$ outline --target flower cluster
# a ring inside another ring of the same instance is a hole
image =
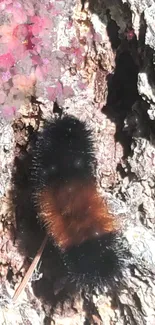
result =
[[[63,81],[63,75],[70,68],[70,64],[74,63],[79,70],[84,59],[85,55],[84,49],[80,44],[78,40],[75,36],[70,37],[70,43],[66,44],[59,44],[58,35],[59,26],[64,15],[64,1],[58,0],[53,2],[48,0],[43,1],[43,3],[36,0],[0,0],[0,20],[1,22],[0,31],[0,110],[3,115],[7,117],[14,116],[26,98],[32,95],[40,96],[44,93],[49,100],[53,101],[57,100],[62,103],[65,99],[74,95],[74,91],[70,85]],[[66,32],[74,28],[72,20],[64,18]],[[82,82],[79,80],[77,84],[81,85],[81,89],[84,89]],[[43,92],[40,90],[45,87]],[[75,34],[72,31],[71,35]]]

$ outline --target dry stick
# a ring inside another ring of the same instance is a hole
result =
[[[21,293],[25,288],[35,269],[40,259],[43,252],[43,251],[48,239],[48,238],[47,234],[43,241],[34,259],[26,273],[22,281],[19,286],[16,290],[13,296],[12,301],[15,302],[16,302],[16,301]]]

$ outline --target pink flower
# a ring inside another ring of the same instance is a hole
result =
[[[4,43],[5,43],[9,42],[12,37],[13,31],[14,27],[15,29],[16,24],[14,23],[10,24],[12,25],[2,25],[0,26],[0,30],[1,42],[4,37]]]
[[[40,81],[43,81],[44,79],[44,74],[41,67],[38,65],[36,68],[35,73],[36,79]]]
[[[35,52],[40,53],[41,52],[42,40],[40,37],[32,37],[31,40],[33,48],[34,51],[35,49]]]
[[[33,38],[32,31],[32,26],[27,24],[21,24],[17,26],[16,26],[13,31],[13,36],[14,36],[24,45],[26,50],[32,50],[34,48],[34,44],[32,42],[32,36]]]
[[[61,97],[63,92],[62,84],[59,82],[57,82],[56,86],[52,87],[47,87],[48,96],[49,100],[54,101],[59,97]]]
[[[41,80],[39,81],[43,81],[47,76],[47,75],[52,73],[52,67],[50,63],[46,64],[39,66],[39,64],[36,68],[35,73],[36,79]]]
[[[25,46],[23,46],[22,42],[17,39],[13,33],[13,32],[16,27],[15,23],[10,26],[8,25],[4,25],[0,26],[0,32],[1,40],[1,44],[5,45],[6,51],[13,53],[14,57],[14,58],[19,59],[20,55],[22,55],[25,49]]]
[[[45,58],[42,60],[45,65],[50,63],[49,59]]]
[[[16,111],[16,107],[14,106],[4,106],[2,109],[2,114],[4,118],[11,119],[15,116]]]
[[[87,83],[83,83],[83,82],[79,80],[77,83],[77,85],[81,90],[85,90],[87,88],[88,84]]]
[[[132,40],[135,36],[135,34],[134,29],[130,29],[128,28],[125,34],[126,36],[128,41]]]
[[[1,44],[5,44],[7,51],[12,52],[17,60],[23,57],[25,51],[28,50],[33,50],[35,46],[34,42],[34,38],[32,32],[32,26],[27,24],[20,24],[18,25],[13,22],[11,26],[7,25],[0,26]]]
[[[4,83],[5,82],[6,82],[12,77],[10,71],[8,70],[5,72],[3,72],[1,77]]]
[[[66,54],[70,56],[74,56],[75,58],[75,59],[77,66],[77,67],[81,68],[80,67],[84,59],[84,55],[85,55],[84,49],[79,45],[81,44],[78,44],[76,38],[73,38],[71,42],[71,47],[60,47],[60,50],[64,52]]]
[[[74,93],[73,89],[69,86],[64,86],[63,88],[63,92],[64,98],[68,98],[73,96],[74,94]]]
[[[21,25],[17,25],[14,29],[13,32],[13,36],[14,36],[20,40],[22,43],[27,37],[29,32],[28,25],[26,24],[19,24]]]
[[[56,87],[47,87],[48,97],[49,100],[54,102],[56,100],[57,96],[57,91]]]
[[[49,18],[47,17],[32,16],[30,20],[32,24],[33,24],[31,28],[32,30],[32,34],[35,36],[39,34],[43,29],[47,29],[51,27],[51,22]]]
[[[33,90],[36,80],[35,76],[34,75],[34,74],[29,75],[31,76],[17,75],[13,76],[12,80],[13,82],[14,87],[25,93],[29,93],[30,91],[30,94]]]
[[[39,55],[33,55],[33,53],[31,57],[33,65],[41,65],[42,61],[43,61]]]
[[[8,4],[12,3],[12,0],[0,0],[0,10],[4,10]]]
[[[15,61],[13,55],[10,53],[5,53],[7,54],[0,55],[0,67],[4,69],[8,69],[14,65]]]
[[[63,99],[71,97],[75,94],[74,93],[73,89],[69,86],[63,86],[61,82],[57,82],[56,86],[52,87],[47,87],[48,96],[49,100],[54,101],[57,99],[59,102],[63,102]]]
[[[13,17],[12,16],[13,21],[17,22],[15,23],[17,24],[21,24],[26,22],[27,20],[27,16],[25,10],[21,7],[22,8],[12,5],[14,4],[11,4],[7,6],[5,10],[6,12],[11,14]]]

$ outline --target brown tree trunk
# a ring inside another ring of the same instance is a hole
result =
[[[154,227],[155,213],[155,193],[154,189],[155,171],[155,149],[154,145],[155,129],[155,81],[154,60],[155,38],[155,4],[153,0],[90,0],[81,2],[71,1],[65,12],[67,18],[71,15],[78,39],[85,48],[85,61],[79,69],[70,65],[70,74],[67,79],[72,83],[75,75],[79,73],[83,84],[88,84],[83,92],[78,86],[73,96],[64,99],[62,113],[71,114],[87,122],[88,127],[93,130],[97,160],[97,177],[99,193],[107,198],[110,208],[120,223],[122,232],[127,241],[131,254],[130,262],[123,272],[122,284],[119,291],[112,290],[104,293],[95,292],[92,297],[87,297],[86,292],[71,299],[65,299],[55,306],[53,301],[48,302],[41,302],[44,297],[42,289],[43,281],[37,292],[36,278],[28,284],[15,309],[11,304],[11,298],[14,292],[14,286],[19,284],[31,261],[25,262],[25,256],[15,241],[16,226],[13,206],[10,197],[10,189],[12,192],[12,171],[14,164],[14,157],[24,154],[29,151],[29,137],[31,133],[30,128],[37,130],[41,125],[42,121],[51,115],[55,115],[52,104],[46,103],[44,95],[40,100],[45,104],[33,103],[20,109],[20,115],[14,122],[1,118],[0,125],[0,196],[1,202],[0,225],[0,241],[1,256],[0,265],[2,293],[2,307],[0,313],[0,324],[52,324],[61,325],[103,324],[107,325],[114,324],[144,324],[151,325],[155,324],[155,285],[154,281],[155,249]],[[28,186],[24,179],[28,162],[23,158],[24,164],[18,171],[21,177],[20,182],[20,198],[19,209],[20,213],[31,214],[30,208],[27,211],[28,193]],[[34,241],[33,231],[29,244],[34,247],[33,258],[39,247],[39,243]],[[64,37],[61,27],[56,30],[59,40]],[[89,34],[90,39],[88,44],[85,39]],[[61,109],[57,108],[56,113],[60,113]],[[54,260],[50,263],[54,269]],[[61,23],[58,19],[59,28]],[[31,118],[30,113],[35,116]]]

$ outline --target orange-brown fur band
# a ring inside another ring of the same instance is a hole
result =
[[[86,240],[95,237],[100,236],[104,233],[111,232],[116,230],[113,217],[108,211],[107,204],[98,194],[96,190],[96,184],[91,181],[86,181],[84,182],[72,180],[64,185],[47,187],[38,194],[40,214],[42,221],[47,227],[48,234],[54,238],[56,244],[63,250],[71,246],[80,244]]]

